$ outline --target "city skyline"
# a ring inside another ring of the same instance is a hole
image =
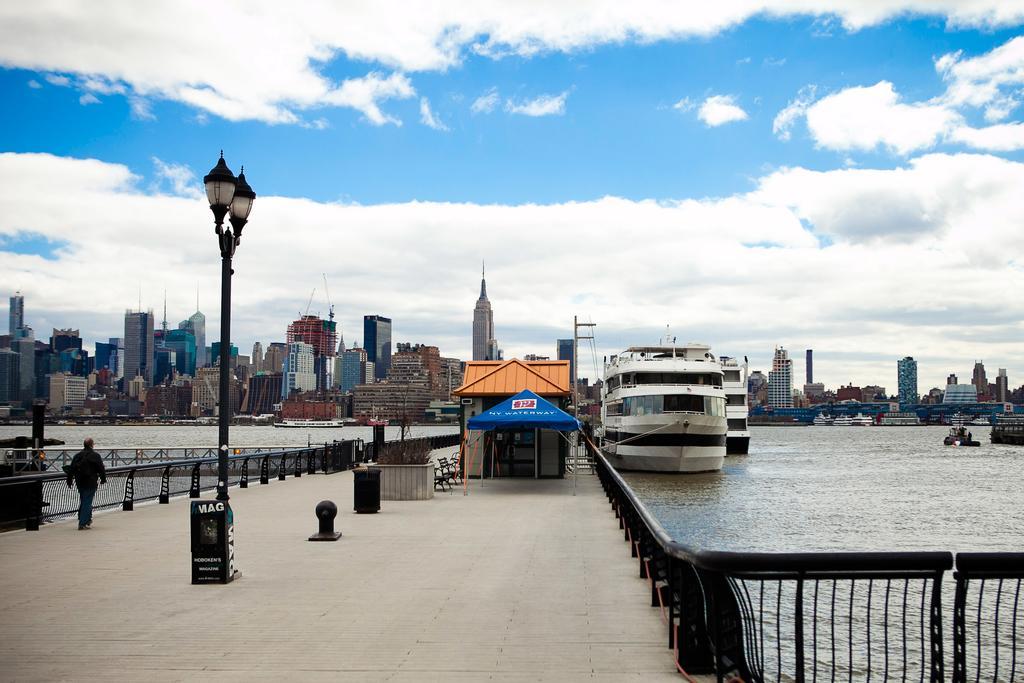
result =
[[[221,148],[235,173],[242,166],[259,197],[235,266],[233,342],[240,348],[281,339],[276,331],[306,308],[310,289],[329,277],[340,331],[357,338],[362,316],[377,312],[394,319],[393,340],[433,344],[462,359],[472,358],[469,314],[477,294],[476,266],[486,257],[504,356],[554,355],[554,340],[571,336],[571,318],[594,321],[599,356],[657,340],[668,323],[681,340],[708,342],[718,354],[750,357],[752,367],[769,368],[773,347],[814,348],[818,382],[895,385],[894,361],[910,354],[919,362],[919,390],[941,385],[949,371],[969,377],[973,360],[986,358],[1013,379],[1024,377],[1022,248],[1024,123],[1016,94],[1024,78],[1024,8],[982,1],[967,8],[892,0],[865,8],[853,2],[834,12],[796,12],[781,3],[747,11],[660,9],[643,19],[627,8],[585,23],[579,8],[554,10],[543,28],[498,4],[475,16],[454,9],[444,20],[378,10],[354,19],[342,9],[316,10],[275,46],[208,46],[229,65],[248,52],[238,84],[195,61],[192,44],[204,21],[177,21],[173,3],[110,21],[105,7],[68,9],[61,42],[42,53],[55,20],[46,5],[4,10],[0,86],[9,105],[0,114],[0,261],[8,288],[26,295],[26,321],[40,336],[53,327],[78,327],[88,345],[118,335],[124,308],[160,309],[165,288],[171,321],[192,312],[197,285],[204,302],[219,299],[218,253],[200,179]],[[286,20],[271,9],[254,8],[245,20],[267,28]],[[286,47],[293,59],[253,80],[252,74]],[[205,310],[208,342],[219,328],[218,312]],[[105,43],[124,47],[116,64],[106,62]],[[580,353],[580,375],[594,378],[594,362]],[[311,311],[326,316],[329,304],[317,293]],[[385,29],[393,19],[404,23],[402,38]],[[126,40],[139,27],[152,41]]]

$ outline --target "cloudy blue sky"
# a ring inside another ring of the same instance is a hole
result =
[[[235,330],[239,346],[278,340],[317,287],[312,309],[326,312],[321,275],[326,272],[346,340],[360,339],[363,313],[391,315],[397,340],[438,344],[444,353],[467,358],[480,261],[486,259],[497,334],[507,356],[553,352],[555,337],[570,336],[572,315],[596,321],[599,355],[656,339],[667,324],[679,338],[711,342],[721,354],[745,355],[764,369],[775,345],[816,350],[816,378],[834,386],[849,381],[895,387],[895,360],[909,354],[919,358],[922,389],[941,383],[950,371],[968,377],[975,358],[1008,370],[1012,386],[1024,382],[1022,237],[1024,37],[1024,2],[900,0],[831,2],[831,14],[804,0],[729,3],[697,10],[680,3],[443,3],[317,4],[296,12],[278,3],[151,3],[127,13],[122,2],[8,4],[0,13],[0,264],[5,289],[24,292],[29,323],[41,334],[56,326],[78,326],[89,341],[119,335],[123,309],[139,305],[159,309],[166,288],[171,324],[192,313],[197,287],[212,328],[217,324],[218,256],[199,182],[221,148],[234,171],[242,164],[259,197],[236,262]]]

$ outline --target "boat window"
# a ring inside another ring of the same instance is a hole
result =
[[[623,406],[622,402],[613,402],[606,404],[606,416],[615,416],[622,415],[623,411]]]
[[[722,375],[717,373],[665,373],[645,372],[636,374],[635,383],[639,385],[648,384],[677,385],[709,385],[718,387],[722,386]]]
[[[620,376],[613,376],[607,380],[607,391],[612,391],[619,387],[620,381]]]
[[[725,371],[724,375],[725,381],[734,382],[740,382],[740,371]]]
[[[727,397],[727,405],[734,406],[742,406],[746,404],[746,399],[745,395],[741,394],[728,394]]]
[[[746,419],[727,419],[727,428],[730,430],[739,431],[743,431],[747,429]]]
[[[704,413],[711,416],[725,416],[725,400],[718,397],[704,397]]]
[[[664,412],[691,412],[704,413],[704,408],[703,397],[690,395],[680,395],[667,395],[663,397]]]

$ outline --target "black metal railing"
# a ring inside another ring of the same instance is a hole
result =
[[[1024,680],[1024,606],[1021,594],[1021,583],[1024,578],[1024,553],[959,553],[956,558],[954,611],[953,682],[960,683],[971,681],[1005,681]]]
[[[908,680],[939,682],[945,680],[945,646],[951,635],[943,630],[943,575],[955,565],[951,552],[754,553],[699,550],[674,541],[602,455],[595,454],[597,473],[639,567],[640,576],[650,581],[652,606],[659,607],[668,629],[668,643],[682,672],[716,675],[717,680],[767,681]],[[1019,586],[1024,575],[1024,553],[982,554],[957,554],[956,593],[952,633],[955,683],[1024,679],[1021,640],[1024,636]]]
[[[93,505],[96,510],[120,507],[124,510],[132,510],[136,502],[155,500],[162,504],[168,503],[172,497],[183,495],[198,499],[202,491],[216,489],[217,471],[217,457],[205,457],[106,468],[107,483],[97,489]],[[272,479],[285,480],[288,476],[300,477],[304,474],[329,473],[346,470],[369,460],[372,453],[361,440],[347,440],[302,448],[258,453],[245,453],[229,456],[229,485],[247,489],[250,483],[269,484]],[[30,530],[38,529],[40,524],[77,515],[80,503],[77,488],[68,484],[66,475],[60,471],[0,479],[0,523],[9,528],[18,525]]]

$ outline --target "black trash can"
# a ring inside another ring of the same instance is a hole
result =
[[[359,513],[377,513],[380,508],[380,478],[381,474],[380,470],[361,469],[354,470],[354,512]]]

